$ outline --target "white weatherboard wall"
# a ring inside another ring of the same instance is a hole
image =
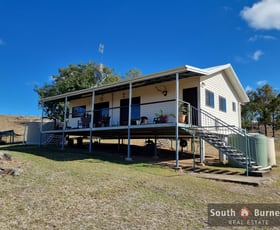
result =
[[[140,116],[144,116],[148,117],[148,122],[152,124],[153,120],[156,116],[155,114],[160,112],[160,110],[162,110],[164,114],[174,114],[174,116],[176,112],[175,109],[175,103],[174,101],[168,102],[161,102],[159,101],[164,101],[168,100],[175,99],[175,81],[171,81],[164,83],[160,84],[156,84],[138,88],[133,89],[133,97],[137,97],[140,96],[141,98],[141,104],[143,104],[148,103],[145,105],[141,105],[141,107]],[[164,88],[164,86],[167,90],[167,95],[165,96],[156,88]],[[170,117],[169,118],[169,122],[175,121],[174,120],[174,118]],[[154,103],[156,104],[148,104],[150,103]],[[160,102],[161,103],[155,103],[156,102]]]
[[[201,80],[204,83],[201,85],[205,85],[201,89],[201,108],[205,110],[215,116],[227,123],[239,127],[241,126],[241,120],[239,115],[240,113],[240,105],[237,99],[238,97],[233,92],[232,86],[226,78],[226,76],[222,73],[218,73],[218,74],[207,77],[202,77]],[[208,106],[206,106],[206,102],[205,98],[206,90],[212,91],[214,94],[214,108],[212,108]],[[219,96],[223,96],[226,100],[226,112],[220,111],[219,108]],[[236,111],[234,112],[232,108],[232,103],[235,102],[236,104]]]

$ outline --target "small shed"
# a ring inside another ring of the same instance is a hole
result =
[[[41,141],[42,141],[41,132],[41,121],[32,121],[26,123],[23,138],[23,143],[31,145],[40,145]],[[43,128],[53,128],[54,126],[54,122],[51,120],[49,120],[49,121],[43,124]]]
[[[0,144],[3,143],[10,143],[10,144],[14,143],[14,140],[15,134],[14,130],[8,130],[4,131],[0,131]]]

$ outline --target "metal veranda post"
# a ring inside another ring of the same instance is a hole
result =
[[[195,135],[193,132],[192,137],[192,143],[193,157],[193,169],[194,173],[196,169],[196,165],[195,162],[196,164],[195,159]]]
[[[200,136],[199,140],[200,140],[199,144],[200,142],[200,163],[203,163],[205,159],[205,147],[204,149],[205,145],[204,141]]]
[[[92,100],[91,109],[91,113],[90,128],[90,139],[89,148],[89,152],[92,152],[92,136],[93,122],[94,116],[93,118],[94,114],[94,106],[95,96],[95,92],[93,89],[92,96]]]
[[[43,110],[44,106],[44,102],[43,101],[42,110],[41,118],[40,127],[40,140],[39,147],[41,147],[42,143],[42,137],[43,133],[42,135],[43,127],[43,123],[44,109]]]
[[[245,148],[246,156],[246,176],[249,176],[249,164],[248,149],[248,136],[246,130],[245,131],[245,143],[246,141],[245,146],[246,150]]]
[[[131,132],[130,128],[131,124],[131,112],[132,96],[132,84],[130,80],[129,85],[129,103],[128,120],[128,138],[127,155],[126,160],[129,161],[133,160],[131,158],[131,150],[130,146],[131,142],[130,137],[131,139]]]
[[[63,129],[62,136],[61,149],[64,150],[65,138],[66,123],[67,107],[67,103],[68,99],[66,95],[65,99],[64,110],[64,120]]]
[[[157,136],[155,136],[154,141],[155,139],[154,148],[154,158],[153,156],[154,159],[158,159],[158,155],[157,146]]]
[[[176,166],[174,167],[179,168],[179,145],[178,147],[179,143],[179,135],[178,118],[178,110],[179,94],[179,73],[176,73],[176,123],[175,121],[176,125],[176,129],[175,133],[176,139],[175,138],[176,142],[175,146],[176,150]]]

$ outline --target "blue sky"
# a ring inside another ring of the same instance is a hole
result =
[[[268,83],[277,90],[280,90],[279,76],[280,70],[280,0],[187,0],[163,0],[159,1],[147,0],[76,0],[0,0],[0,73],[1,81],[0,85],[1,99],[0,114],[21,115],[40,115],[42,111],[38,110],[38,96],[33,90],[35,85],[41,86],[45,83],[50,83],[51,76],[58,73],[58,69],[66,67],[70,64],[86,63],[90,61],[99,62],[101,58],[98,49],[99,43],[103,43],[105,47],[102,61],[105,65],[115,69],[116,73],[123,75],[130,69],[137,68],[141,70],[144,75],[187,64],[200,68],[204,68],[231,63],[245,89],[254,89]]]

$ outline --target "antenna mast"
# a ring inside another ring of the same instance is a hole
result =
[[[99,85],[100,85],[105,78],[106,77],[104,73],[103,72],[103,66],[102,62],[104,50],[104,44],[100,43],[99,46],[98,51],[101,55],[100,60],[100,62],[97,67],[97,70],[94,71],[94,75],[96,82],[97,87]]]
[[[102,64],[104,49],[104,44],[100,43],[99,46],[98,50],[101,55],[100,59],[100,63],[98,67],[99,67],[99,71],[103,72],[103,64]]]

